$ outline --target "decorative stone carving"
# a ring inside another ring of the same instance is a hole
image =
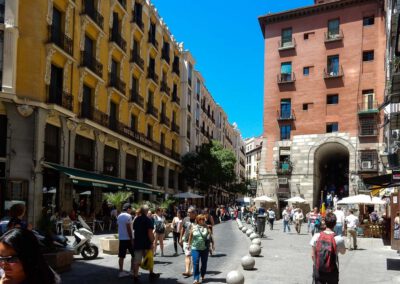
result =
[[[102,0],[97,0],[97,10],[100,14],[101,12],[101,8]]]
[[[85,31],[87,26],[89,22],[87,18],[86,17],[82,17],[81,20],[81,31],[80,46],[80,50],[83,51],[85,47]]]
[[[97,110],[99,106],[98,100],[99,101],[98,99],[99,95],[99,88],[100,88],[102,84],[101,82],[97,82],[94,92],[94,105]]]
[[[229,284],[244,284],[244,275],[239,271],[230,271],[227,275],[226,279],[226,283]]]
[[[23,105],[17,105],[17,110],[19,114],[23,117],[28,117],[33,113],[34,109],[32,106],[25,104],[21,104]]]
[[[107,137],[106,136],[105,134],[101,133],[100,132],[97,136],[98,140],[102,143],[104,143],[105,142]]]
[[[69,37],[71,37],[72,31],[73,26],[72,28],[71,17],[72,19],[71,15],[73,12],[73,6],[70,1],[69,3],[68,1],[68,5],[66,9],[65,18],[65,34]]]
[[[52,57],[56,51],[53,48],[49,47],[47,49],[46,64],[45,81],[46,85],[50,85],[51,75],[51,61]]]
[[[52,25],[53,15],[53,0],[48,0],[48,7],[47,14],[46,18],[48,25]]]
[[[103,33],[99,33],[96,43],[96,58],[99,62],[100,60],[100,53],[101,41],[103,37]]]
[[[68,59],[65,64],[64,66],[63,73],[63,90],[68,93],[69,92],[69,88],[70,84],[68,83],[70,83],[68,78],[69,78],[70,71],[71,69],[72,61]]]
[[[113,10],[115,6],[116,2],[116,0],[111,0],[110,11],[110,16],[109,27],[112,28],[113,22]]]
[[[247,255],[241,258],[241,264],[244,270],[252,270],[254,268],[255,264],[255,259],[252,257]]]
[[[121,33],[120,31],[121,35],[123,35],[123,32],[125,23],[127,16],[127,14],[125,13],[122,18],[121,21]]]
[[[111,72],[112,55],[113,52],[115,47],[114,45],[110,43],[109,46],[108,61],[108,72]]]
[[[124,55],[121,60],[120,65],[120,78],[123,82],[123,77],[124,71],[123,73],[124,69],[125,63],[127,57],[128,56]]]
[[[77,124],[74,122],[70,120],[67,120],[67,128],[71,131],[75,130],[77,128]]]
[[[125,152],[127,152],[129,148],[129,146],[125,143],[120,143],[120,149],[124,151]]]
[[[81,102],[82,102],[83,98],[83,85],[84,79],[87,74],[87,72],[81,69],[80,74],[79,82],[79,86],[78,101]]]
[[[249,251],[250,255],[253,256],[259,256],[261,253],[261,248],[260,246],[256,244],[252,244],[251,246],[250,244]]]

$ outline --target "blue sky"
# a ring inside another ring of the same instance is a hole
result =
[[[216,101],[223,107],[228,116],[231,123],[236,122],[244,138],[262,134],[263,106],[263,39],[257,17],[262,15],[313,4],[313,0],[282,0],[278,1],[272,0],[243,0],[151,0],[166,23],[178,42],[184,42],[185,49],[189,49],[196,60],[196,69],[200,71],[204,78],[207,87]]]

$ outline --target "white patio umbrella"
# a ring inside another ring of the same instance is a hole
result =
[[[203,198],[205,197],[194,193],[188,192],[181,192],[183,193],[179,193],[172,196],[175,198],[180,198],[182,199],[189,198],[196,199]]]
[[[306,200],[298,196],[294,197],[293,197],[286,200],[285,201],[293,203],[306,203]]]
[[[81,193],[79,194],[81,195],[91,195],[91,191],[86,191]]]
[[[275,200],[265,195],[264,196],[260,196],[255,198],[254,201],[267,202],[275,202]]]
[[[378,197],[374,197],[373,196],[372,201],[371,203],[375,205],[385,205],[386,203],[386,202]]]
[[[338,202],[339,205],[350,204],[372,204],[372,201],[370,196],[368,195],[361,194],[357,195],[344,198]]]

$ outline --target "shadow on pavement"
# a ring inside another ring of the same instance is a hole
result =
[[[217,275],[223,273],[220,271],[208,271],[207,270],[206,275],[214,276],[212,275]]]
[[[224,257],[228,255],[221,253],[217,253],[219,254],[214,254],[211,256],[210,257],[216,258],[220,257]]]
[[[395,270],[400,271],[400,259],[387,259],[387,270]]]
[[[226,279],[224,278],[211,278],[213,279],[209,278],[211,279],[206,279],[202,282],[205,283],[216,283],[214,282],[221,283],[226,283]]]
[[[154,260],[154,264],[172,264],[172,262],[168,261],[164,261]]]

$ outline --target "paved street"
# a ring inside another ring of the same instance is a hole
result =
[[[243,233],[238,230],[235,222],[226,222],[215,227],[217,246],[217,255],[209,259],[209,273],[205,283],[225,283],[226,274],[231,270],[240,269],[245,275],[246,283],[254,284],[263,283],[311,283],[311,262],[309,242],[311,236],[305,232],[307,227],[303,226],[303,234],[299,235],[293,232],[284,234],[282,230],[282,222],[277,222],[274,231],[266,230],[267,236],[262,242],[263,249],[261,257],[256,258],[256,269],[252,271],[242,271],[240,264],[240,258],[246,254],[251,241]],[[388,247],[384,247],[380,239],[359,239],[359,251],[348,251],[345,255],[340,257],[340,283],[400,283],[400,257]],[[93,261],[76,260],[70,272],[62,274],[63,283],[75,283],[78,278],[81,284],[90,283],[131,283],[131,278],[117,279],[117,256],[100,254],[100,258]],[[166,243],[166,257],[156,257],[155,272],[162,272],[160,283],[192,283],[192,278],[185,279],[182,275],[184,264],[183,254],[177,257],[170,257],[173,253],[172,239],[170,237]],[[143,272],[143,280],[147,279],[147,273]]]

